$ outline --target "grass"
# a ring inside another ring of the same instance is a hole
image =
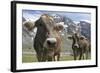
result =
[[[22,63],[28,63],[37,62],[37,59],[35,55],[31,54],[23,54],[22,61]],[[67,55],[62,55],[60,59],[60,61],[68,61],[73,60],[73,56]],[[90,60],[90,57],[89,58]]]
[[[23,63],[28,63],[33,62],[37,62],[37,59],[35,55],[29,54],[24,54],[22,60]],[[62,61],[73,60],[73,56],[62,56],[60,59],[60,61]]]
[[[22,57],[22,63],[26,63],[37,62],[37,59],[35,55],[29,54],[24,54]]]

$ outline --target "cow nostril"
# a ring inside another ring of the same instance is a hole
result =
[[[76,44],[75,43],[74,48],[79,48],[78,44]]]
[[[48,40],[47,43],[49,45],[55,45],[56,43],[56,42]]]
[[[48,39],[47,44],[49,44],[50,46],[51,43]]]

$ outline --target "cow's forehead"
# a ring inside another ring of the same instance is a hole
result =
[[[75,32],[72,36],[73,38],[77,38],[78,36]]]
[[[54,18],[53,17],[46,14],[44,14],[41,16],[43,19],[47,19],[54,20]]]

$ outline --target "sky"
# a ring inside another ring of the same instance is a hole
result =
[[[58,14],[64,16],[65,16],[71,19],[75,22],[79,22],[83,20],[89,21],[90,23],[91,19],[91,14],[90,13],[86,13],[80,12],[82,13],[76,12],[69,12],[55,11],[47,11],[33,10],[23,10],[22,13],[23,13],[23,17],[28,20],[36,21],[41,15],[42,14],[46,13],[47,14]]]

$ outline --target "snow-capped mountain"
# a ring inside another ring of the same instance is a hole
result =
[[[80,21],[79,26],[80,24],[81,30],[81,34],[83,35],[90,40],[91,40],[91,23],[90,23],[86,21]]]

